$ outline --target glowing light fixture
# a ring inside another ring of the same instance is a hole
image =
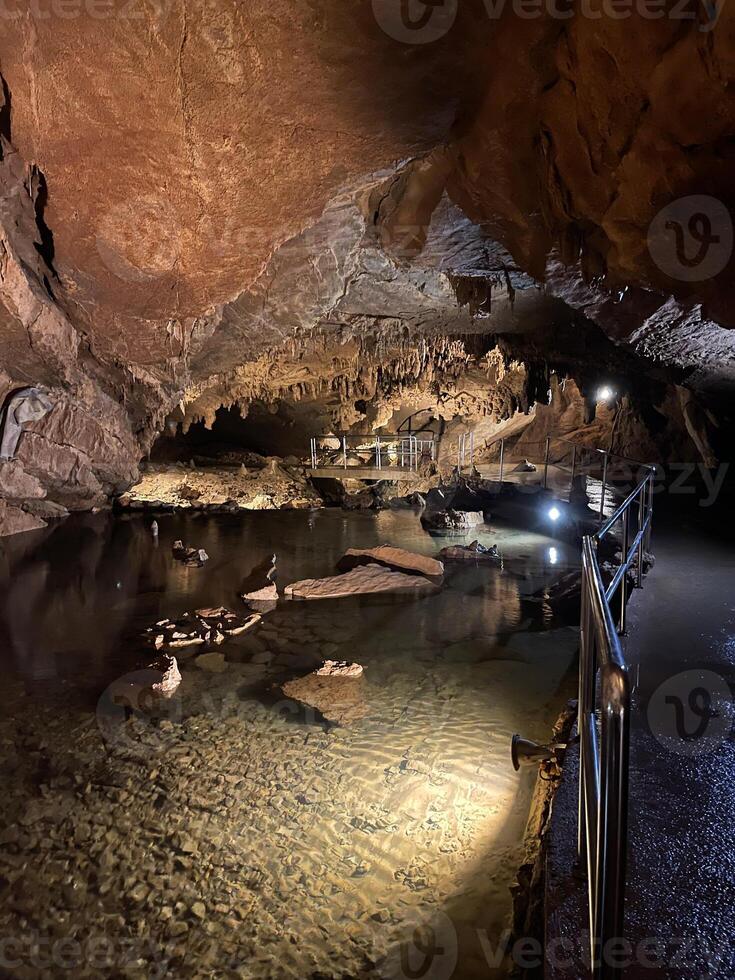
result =
[[[554,506],[549,509],[548,513],[548,517],[554,522],[558,521],[561,516],[561,512],[558,507]]]
[[[554,546],[549,549],[548,555],[549,561],[551,565],[556,565],[558,561],[558,551]]]
[[[597,400],[601,402],[608,402],[614,398],[615,394],[614,390],[609,386],[603,386],[598,389],[597,394]]]

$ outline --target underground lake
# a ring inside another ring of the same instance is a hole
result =
[[[3,934],[17,936],[19,976],[41,976],[27,965],[76,955],[54,941],[71,935],[82,950],[75,975],[140,976],[375,977],[420,976],[421,947],[404,941],[428,927],[462,977],[507,976],[502,951],[536,774],[512,771],[509,748],[514,731],[543,742],[576,685],[577,630],[544,602],[545,590],[580,564],[576,547],[492,521],[461,536],[430,536],[412,510],[354,513],[325,509],[236,515],[158,516],[159,534],[153,537],[150,516],[78,515],[53,529],[4,540],[0,549],[4,778],[0,880]],[[151,713],[122,710],[108,692],[152,655],[140,637],[151,623],[207,605],[243,610],[237,587],[255,565],[275,552],[280,600],[257,627],[218,646],[224,660],[204,670],[201,648],[175,651],[183,680],[175,694]],[[498,562],[447,565],[441,590],[422,596],[370,596],[311,602],[283,599],[283,586],[298,579],[331,575],[345,550],[389,544],[428,556],[474,539],[499,548]],[[283,694],[279,686],[316,668],[326,659],[359,663],[364,669],[364,709],[351,724],[336,725]],[[201,569],[172,560],[172,543],[178,539],[205,549],[210,558]],[[37,961],[26,952],[37,942]]]

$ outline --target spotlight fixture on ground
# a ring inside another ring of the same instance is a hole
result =
[[[610,386],[604,385],[599,388],[597,392],[597,401],[606,403],[611,401],[615,396],[615,392]]]
[[[511,758],[514,769],[518,772],[522,766],[538,765],[542,762],[556,759],[556,750],[563,747],[558,745],[543,745],[528,739],[522,738],[519,734],[514,734],[511,743]]]
[[[557,522],[562,516],[560,509],[556,506],[552,506],[548,512],[548,516],[553,522]]]

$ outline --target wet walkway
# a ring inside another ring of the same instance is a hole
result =
[[[655,542],[656,566],[631,605],[626,653],[634,686],[634,710],[631,743],[630,857],[627,935],[634,944],[655,938],[656,942],[645,954],[639,945],[638,964],[627,972],[626,977],[731,978],[735,975],[735,748],[733,737],[733,690],[735,655],[735,537],[727,522],[713,521],[710,514],[693,513],[684,523],[673,513],[659,520]]]
[[[735,746],[733,735],[735,676],[735,534],[727,519],[733,508],[723,501],[717,511],[666,497],[658,501],[654,519],[655,564],[642,589],[632,594],[624,648],[633,690],[631,753],[629,864],[625,929],[626,943],[615,947],[612,960],[622,966],[623,980],[731,980],[735,975]],[[588,977],[586,886],[575,870],[578,753],[568,751],[564,781],[555,800],[547,870],[547,980]]]

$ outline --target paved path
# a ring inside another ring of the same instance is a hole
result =
[[[735,977],[735,743],[733,739],[733,696],[735,689],[735,539],[724,512],[725,525],[709,520],[710,515],[689,510],[684,522],[674,513],[662,516],[655,538],[656,566],[632,602],[625,651],[635,689],[631,744],[630,859],[627,934],[634,943],[652,937],[669,946],[665,973],[639,966],[625,973],[629,978],[660,976],[689,980],[698,977],[730,979]]]
[[[633,710],[631,735],[630,850],[625,934],[633,949],[625,960],[624,980],[733,980],[735,976],[735,741],[733,736],[735,683],[735,534],[729,521],[734,508],[723,501],[718,513],[680,499],[657,502],[654,518],[655,567],[631,599],[624,647],[633,686]],[[553,963],[547,960],[546,980],[579,980],[587,975],[579,951],[585,949],[586,889],[575,870],[577,752],[575,746],[568,752],[565,779],[556,798],[547,869],[547,955],[555,942],[562,952]],[[567,948],[576,950],[570,961]]]

